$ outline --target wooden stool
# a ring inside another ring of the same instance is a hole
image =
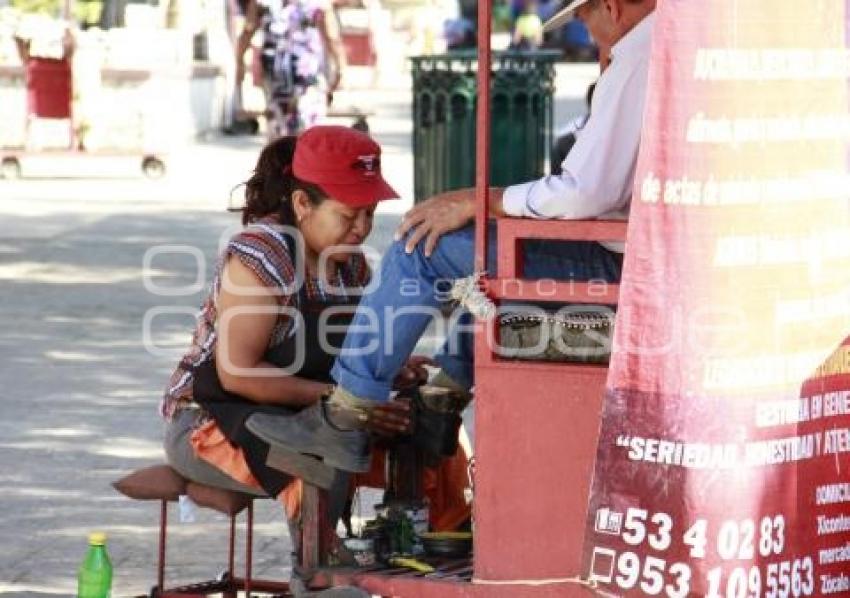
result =
[[[163,464],[140,469],[112,484],[117,490],[128,497],[138,500],[160,500],[159,550],[157,576],[157,584],[151,591],[150,596],[163,598],[172,597],[204,596],[220,593],[226,598],[235,598],[241,589],[250,598],[252,590],[273,593],[283,596],[290,596],[288,583],[252,579],[253,501],[258,496],[208,486],[187,480],[168,465]],[[170,589],[164,589],[167,529],[167,503],[177,501],[181,495],[186,495],[200,507],[209,508],[224,514],[230,518],[228,569],[225,578],[185,585]],[[245,575],[242,579],[235,576],[234,569],[236,518],[243,510],[247,512],[246,523]]]

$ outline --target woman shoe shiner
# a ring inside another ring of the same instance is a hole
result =
[[[246,201],[242,218],[246,228],[231,239],[222,253],[208,298],[203,303],[191,347],[171,377],[161,409],[167,421],[165,449],[169,463],[185,477],[200,483],[243,492],[281,497],[291,521],[298,516],[300,505],[300,478],[330,489],[329,518],[336,523],[349,493],[350,476],[312,457],[294,454],[286,464],[287,474],[266,465],[269,446],[246,429],[243,422],[254,413],[293,413],[320,402],[329,391],[334,354],[325,349],[341,346],[347,324],[370,275],[366,260],[357,248],[369,234],[377,202],[397,196],[380,174],[380,147],[365,134],[343,127],[317,126],[298,137],[284,137],[269,144],[260,155],[253,175],[246,183]],[[409,429],[409,405],[391,401],[360,423],[376,434],[392,437]],[[425,379],[421,361],[412,360],[399,378],[416,384]],[[449,518],[455,525],[468,516],[468,511]],[[466,469],[462,460],[451,469]],[[462,497],[462,486],[454,492]]]

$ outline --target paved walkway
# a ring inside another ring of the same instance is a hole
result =
[[[155,412],[160,393],[189,337],[192,313],[203,295],[159,296],[146,290],[143,262],[151,247],[188,244],[201,250],[202,265],[190,253],[162,255],[151,263],[155,284],[174,289],[209,280],[221,235],[239,219],[225,212],[230,188],[245,179],[263,142],[258,138],[219,138],[177,150],[169,159],[170,176],[156,183],[139,178],[59,179],[0,181],[0,330],[0,485],[0,596],[74,595],[75,571],[86,550],[86,535],[93,530],[106,531],[115,571],[114,595],[145,594],[154,582],[158,509],[155,504],[131,502],[113,491],[109,483],[133,469],[161,461],[161,424]],[[401,212],[411,203],[410,90],[399,86],[353,97],[353,103],[365,103],[377,113],[371,121],[375,135],[385,148],[384,166],[390,180],[406,198],[379,214],[371,243],[384,248]],[[194,523],[174,524],[170,533],[168,580],[173,582],[206,579],[222,570],[226,556],[226,518],[202,510]],[[280,508],[271,501],[259,501],[254,574],[275,578],[287,578],[289,544]],[[573,110],[590,71],[581,67],[559,103],[560,117]],[[156,317],[149,326],[155,351],[145,350],[144,323],[153,308],[182,308],[183,314]]]

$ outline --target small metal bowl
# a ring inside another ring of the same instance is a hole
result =
[[[430,532],[428,533],[418,534],[427,555],[436,557],[451,558],[462,558],[468,556],[472,550],[472,534],[468,532]]]
[[[349,550],[358,567],[365,567],[374,565],[376,561],[376,557],[374,543],[373,539],[350,538],[343,541],[344,547]]]

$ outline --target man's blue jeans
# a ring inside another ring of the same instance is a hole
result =
[[[474,227],[469,226],[441,237],[431,257],[424,256],[422,243],[409,255],[405,253],[403,241],[393,243],[382,262],[379,284],[373,291],[364,295],[349,329],[341,352],[332,371],[332,376],[338,384],[358,397],[380,401],[387,401],[395,377],[409,357],[432,318],[449,299],[448,294],[453,282],[473,274],[474,252]],[[596,280],[611,282],[619,281],[622,257],[596,243],[564,241],[525,241],[523,278],[585,281]],[[435,359],[452,379],[470,388],[473,384],[471,316],[464,312],[449,333],[446,343]],[[489,234],[488,255],[491,259],[488,268],[493,272],[496,244],[495,234]]]

